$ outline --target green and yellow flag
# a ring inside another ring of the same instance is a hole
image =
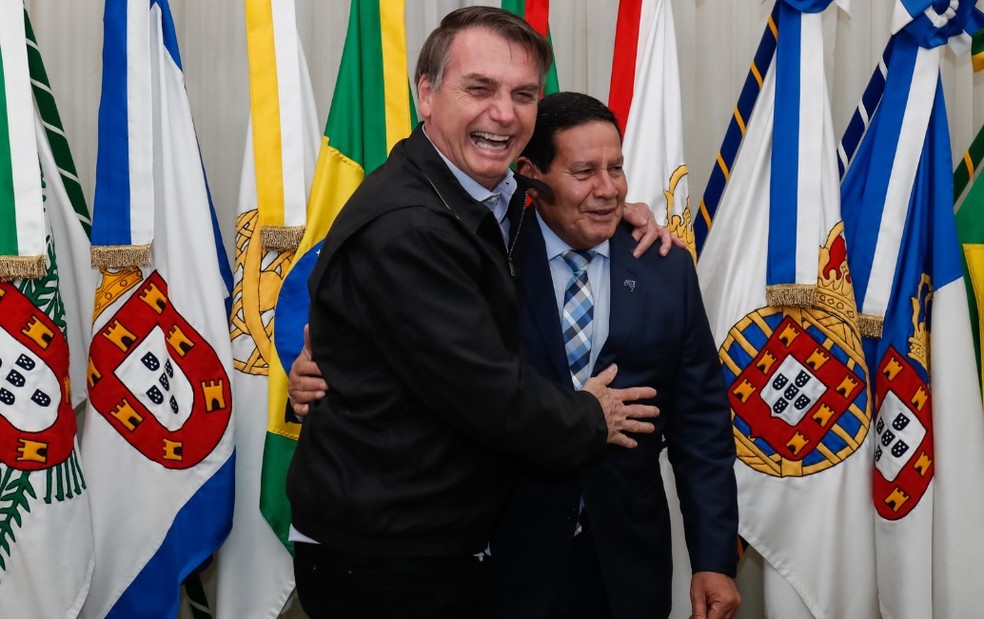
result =
[[[295,254],[301,257],[293,263],[282,286],[275,311],[274,344],[269,361],[269,419],[264,449],[260,504],[262,513],[285,545],[292,550],[288,537],[291,515],[285,489],[287,471],[301,426],[285,420],[287,376],[284,368],[289,368],[303,345],[303,326],[307,322],[309,302],[307,281],[322,241],[339,211],[366,175],[382,163],[395,143],[408,135],[416,121],[409,87],[404,16],[404,0],[352,0],[348,28],[338,76],[307,206],[306,229]]]
[[[956,215],[958,237],[963,251],[964,282],[967,288],[969,308],[975,347],[979,378],[984,385],[984,360],[981,355],[981,343],[984,338],[984,323],[981,319],[980,308],[984,306],[984,183],[979,177],[974,181],[975,176],[984,161],[984,128],[982,128],[961,160],[954,174],[955,191],[954,195],[959,205]],[[958,201],[969,184],[970,186],[963,201]]]

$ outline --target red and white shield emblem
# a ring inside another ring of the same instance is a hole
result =
[[[90,401],[95,409],[133,446],[145,456],[167,468],[182,469],[194,466],[208,456],[221,439],[229,422],[231,411],[231,385],[223,365],[209,343],[177,312],[167,295],[167,284],[155,270],[94,336],[91,344],[88,377]]]
[[[37,307],[15,287],[8,282],[0,282],[0,393],[0,462],[15,469],[28,471],[50,468],[66,460],[73,450],[76,431],[75,415],[70,403],[68,370],[69,354],[66,338],[47,314]]]
[[[890,345],[877,369],[884,380],[877,381],[876,395],[877,419],[875,427],[877,433],[873,487],[876,511],[885,519],[898,520],[910,513],[926,492],[934,474],[934,449],[932,419],[932,401],[928,387],[912,365]]]
[[[755,358],[729,386],[729,396],[732,408],[749,426],[749,435],[764,441],[784,460],[801,461],[816,450],[866,386],[865,382],[793,319],[785,316]]]

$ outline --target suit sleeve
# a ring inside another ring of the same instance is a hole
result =
[[[608,432],[599,403],[591,394],[570,392],[537,375],[505,342],[519,337],[515,319],[515,304],[506,304],[513,317],[495,317],[488,296],[490,278],[503,277],[498,271],[484,272],[490,268],[476,249],[475,242],[450,222],[438,221],[428,225],[387,226],[402,231],[371,243],[358,243],[351,260],[366,303],[366,311],[385,360],[425,406],[465,436],[494,449],[513,453],[546,470],[564,470],[575,466],[602,452]],[[505,279],[508,295],[515,295],[512,283]],[[514,332],[503,332],[499,324],[509,324]],[[389,218],[406,216],[397,212]]]
[[[719,359],[702,302],[693,262],[687,259],[684,291],[688,324],[685,332],[675,412],[667,426],[669,457],[673,467],[684,521],[687,544],[693,571],[713,571],[735,576],[737,559],[738,523],[737,491],[734,472],[735,450],[729,404]]]

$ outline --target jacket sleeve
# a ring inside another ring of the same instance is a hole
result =
[[[502,269],[490,267],[489,260],[475,244],[482,242],[447,218],[430,218],[425,225],[414,219],[422,209],[407,209],[388,215],[387,234],[356,241],[351,258],[355,284],[365,302],[366,316],[385,360],[418,400],[465,436],[488,447],[518,455],[532,464],[548,470],[562,470],[574,467],[602,452],[608,432],[599,403],[591,394],[570,392],[541,377],[517,355],[519,336],[515,303],[490,303],[490,294],[515,296],[515,288]]]
[[[686,265],[685,285],[681,293],[685,295],[687,320],[677,390],[676,408],[672,420],[667,426],[668,454],[672,464],[682,511],[687,544],[693,571],[715,571],[735,577],[737,560],[738,524],[737,492],[734,467],[736,459],[729,404],[719,359],[702,302],[695,270],[689,258]]]

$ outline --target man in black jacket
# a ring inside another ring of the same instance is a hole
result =
[[[505,217],[510,200],[523,201],[524,191],[507,167],[530,138],[543,79],[552,57],[548,45],[524,21],[500,9],[472,7],[450,13],[423,45],[417,70],[419,112],[424,121],[358,189],[335,220],[311,277],[310,335],[313,358],[333,387],[306,420],[286,484],[297,534],[295,573],[301,604],[311,617],[482,617],[491,607],[487,582],[478,558],[517,474],[520,464],[561,471],[602,453],[606,442],[629,448],[637,443],[628,433],[651,433],[655,391],[647,387],[609,389],[617,370],[607,369],[576,393],[544,379],[522,361],[514,284],[511,276],[513,243],[503,243],[523,227],[524,210],[514,204],[515,222]]]

